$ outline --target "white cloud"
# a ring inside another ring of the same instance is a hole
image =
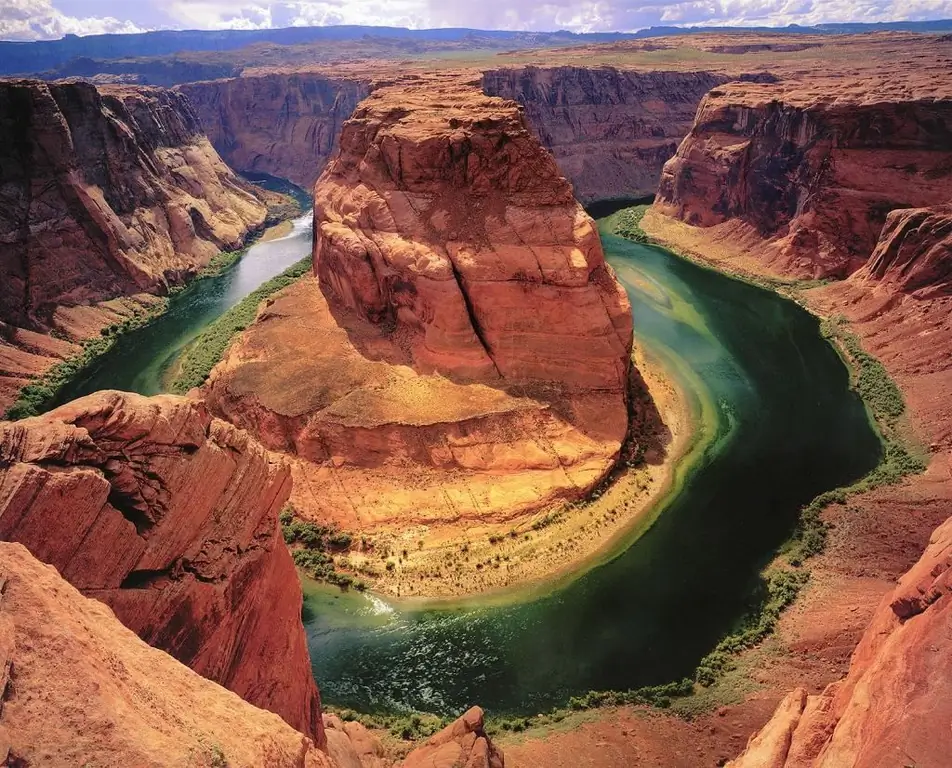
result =
[[[121,32],[126,33],[145,31],[130,20],[121,20],[112,16],[98,17],[78,17],[62,13],[53,6],[51,0],[0,0],[0,39],[11,40],[27,40],[59,38],[66,34],[84,35]]]
[[[60,37],[66,33],[134,32],[152,28],[250,29],[274,26],[377,25],[415,28],[456,27],[542,31],[564,29],[579,32],[606,31],[632,31],[653,25],[742,25],[783,26],[791,23],[808,24],[842,21],[874,22],[952,17],[952,0],[134,0],[0,0],[0,39],[35,39]]]

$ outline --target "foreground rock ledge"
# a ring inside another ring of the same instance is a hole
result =
[[[21,542],[39,559],[56,567],[75,587],[109,605],[123,623],[152,645],[166,651],[201,674],[233,690],[249,702],[280,714],[288,723],[323,745],[320,706],[300,617],[302,597],[297,575],[278,528],[277,514],[291,491],[287,468],[270,462],[267,452],[243,431],[212,417],[202,404],[171,396],[148,398],[120,392],[102,392],[73,402],[40,417],[0,425],[0,539]]]
[[[597,232],[549,155],[527,129],[520,107],[512,102],[486,96],[464,76],[449,74],[378,86],[343,127],[339,156],[330,163],[315,188],[315,279],[305,279],[273,299],[213,373],[206,393],[211,407],[231,421],[254,431],[268,446],[293,453],[306,460],[296,476],[295,503],[314,517],[359,527],[416,521],[426,523],[511,516],[562,498],[579,498],[600,481],[614,464],[626,434],[632,328],[629,301],[604,259]]]

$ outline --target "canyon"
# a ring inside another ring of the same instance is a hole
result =
[[[277,521],[287,499],[303,520],[382,535],[398,549],[428,537],[456,546],[459,526],[483,535],[592,493],[638,439],[646,402],[634,398],[630,307],[605,258],[593,222],[575,201],[650,194],[660,177],[657,198],[642,225],[656,240],[730,272],[792,283],[797,299],[824,317],[840,317],[900,385],[909,410],[900,428],[921,441],[928,471],[828,507],[829,551],[811,561],[812,585],[779,629],[784,658],[755,669],[762,690],[696,723],[621,713],[626,730],[609,755],[600,732],[552,736],[558,756],[537,740],[514,745],[508,765],[556,765],[567,756],[604,768],[650,754],[671,765],[724,759],[743,747],[723,734],[723,723],[738,720],[737,734],[759,730],[734,766],[941,765],[947,752],[946,637],[952,467],[952,333],[950,296],[952,97],[939,39],[902,36],[795,42],[699,35],[688,43],[630,41],[558,51],[527,52],[472,66],[346,67],[294,72],[264,71],[164,90],[81,84],[0,83],[0,97],[32,122],[3,121],[15,184],[4,175],[3,265],[1,366],[4,398],[104,326],[141,311],[265,223],[270,201],[225,166],[283,176],[315,188],[314,272],[265,302],[201,390],[188,399],[105,392],[0,428],[0,539],[26,545],[0,543],[0,753],[17,760],[37,747],[32,726],[59,718],[54,696],[95,705],[59,724],[46,749],[107,764],[214,761],[218,749],[236,764],[380,768],[393,762],[372,735],[321,710],[301,623],[300,584]],[[474,709],[406,758],[404,766],[503,764]],[[152,693],[156,679],[179,696]]]
[[[155,309],[156,298],[193,276],[221,251],[240,247],[248,235],[264,227],[273,198],[245,183],[222,161],[200,129],[197,117],[183,96],[170,91],[119,86],[98,88],[83,82],[55,84],[18,80],[0,82],[0,142],[4,148],[4,175],[0,203],[0,265],[5,277],[0,288],[0,407],[7,409],[20,388],[61,360],[80,353],[80,342],[99,335],[101,329]]]

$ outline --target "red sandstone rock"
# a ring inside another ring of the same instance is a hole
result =
[[[327,167],[315,190],[315,272],[332,301],[379,324],[391,324],[404,337],[417,367],[469,380],[545,381],[571,389],[616,391],[624,400],[631,343],[631,320],[627,297],[606,264],[593,222],[581,209],[551,156],[532,137],[516,104],[483,96],[476,88],[453,76],[404,82],[375,90],[343,128],[340,156]]]
[[[20,544],[0,543],[0,760],[4,765],[67,768],[96,765],[100,768],[165,768],[172,766],[254,768],[339,768],[307,738],[273,714],[256,708],[145,643],[122,625],[104,603],[84,597],[51,567],[41,564]]]
[[[489,70],[483,73],[482,87],[487,94],[515,100],[524,105],[528,124],[544,146],[551,151],[561,171],[572,183],[576,197],[583,202],[613,198],[627,198],[654,195],[663,164],[674,155],[678,145],[690,129],[700,100],[711,88],[726,81],[726,76],[707,72],[634,72],[607,66],[593,67],[570,66],[529,68]]]
[[[315,269],[321,284],[307,278],[273,298],[213,372],[205,391],[210,407],[229,420],[255,432],[267,446],[299,455],[294,503],[305,516],[338,522],[348,528],[508,518],[565,498],[578,499],[603,478],[617,458],[628,424],[627,399],[632,320],[627,297],[605,262],[594,224],[573,198],[570,186],[526,127],[517,104],[486,96],[459,74],[378,87],[343,128],[340,156],[327,167],[315,190]]]
[[[483,711],[478,707],[473,707],[453,723],[432,737],[422,746],[411,752],[399,768],[504,768],[504,757],[502,751],[493,745],[483,728]]]
[[[268,454],[244,432],[211,417],[202,404],[171,396],[149,398],[115,392],[103,392],[68,404],[40,417],[0,425],[0,539],[22,542],[38,558],[55,566],[74,586],[109,605],[122,622],[150,644],[163,649],[199,673],[235,691],[247,701],[280,714],[290,724],[324,744],[320,707],[300,618],[301,594],[297,575],[278,528],[277,514],[291,490],[287,468],[270,462]]]
[[[908,292],[918,292],[921,298],[949,293],[952,288],[952,206],[933,208],[916,208],[896,210],[889,213],[875,249],[866,264],[855,276],[857,280],[880,281],[887,285]]]
[[[336,148],[341,126],[368,92],[368,81],[317,73],[318,72],[249,74],[237,78],[184,84],[176,88],[187,96],[212,144],[231,167],[244,171],[257,171],[288,179],[306,188],[311,188]]]
[[[862,266],[875,246],[890,210],[938,205],[952,200],[952,168],[947,161],[952,150],[952,93],[945,82],[928,89],[923,82],[887,99],[876,98],[882,84],[821,80],[775,84],[731,83],[712,90],[700,105],[694,127],[663,171],[655,206],[658,211],[698,227],[731,226],[730,239],[744,239],[746,251],[757,251],[757,259],[773,272],[799,277],[844,277]]]

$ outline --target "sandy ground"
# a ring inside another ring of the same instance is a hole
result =
[[[579,573],[633,535],[671,485],[675,468],[689,446],[693,437],[692,418],[686,399],[665,369],[636,350],[634,360],[655,408],[636,408],[647,423],[633,423],[633,435],[647,430],[649,445],[643,462],[631,467],[624,460],[609,481],[587,501],[560,504],[516,518],[495,522],[402,526],[365,536],[356,531],[357,546],[340,565],[365,581],[374,591],[404,597],[451,597],[520,589]]]

